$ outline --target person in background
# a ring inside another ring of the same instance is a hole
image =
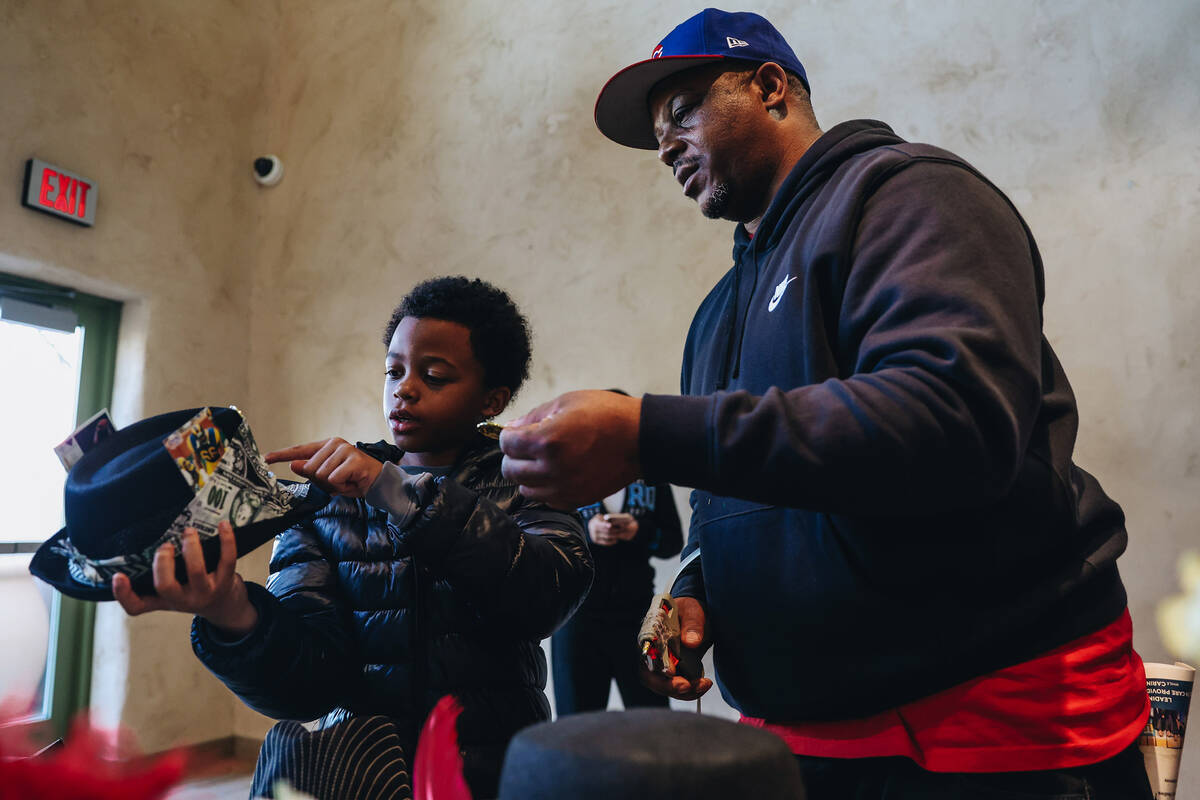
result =
[[[452,693],[464,707],[457,724],[465,777],[476,800],[494,796],[506,743],[520,728],[549,718],[545,658],[539,645],[578,607],[592,579],[592,566],[578,515],[527,500],[500,473],[501,455],[495,442],[477,433],[476,424],[502,412],[527,375],[531,347],[527,322],[505,292],[478,279],[445,276],[418,284],[394,310],[384,331],[383,416],[393,441],[356,446],[336,437],[266,454],[268,463],[289,462],[292,470],[337,496],[315,517],[277,536],[266,587],[242,579],[235,569],[236,552],[231,527],[222,524],[222,560],[214,573],[206,574],[195,531],[186,532],[181,545],[188,564],[188,581],[176,582],[171,545],[161,548],[154,563],[156,597],[135,596],[123,575],[114,579],[114,595],[130,615],[164,608],[194,614],[191,643],[199,659],[252,709],[281,720],[318,720],[322,731],[357,718],[386,718],[411,765],[421,724],[440,697]],[[345,764],[299,765],[335,777]],[[284,722],[273,728],[305,733]]]
[[[683,545],[680,521],[669,484],[649,484],[641,479],[602,500],[578,509],[587,529],[596,574],[589,594],[577,613],[553,635],[551,646],[552,677],[557,716],[607,709],[611,683],[615,680],[624,707],[667,707],[668,698],[647,688],[640,679],[637,634],[652,597],[655,571],[648,558],[669,558],[678,554]],[[628,396],[623,390],[611,389],[615,393]]]
[[[594,114],[602,133],[621,144],[653,151],[705,216],[735,221],[733,265],[699,306],[684,348],[681,395],[626,398],[604,392],[568,393],[513,421],[501,436],[505,474],[532,496],[565,504],[603,495],[638,478],[694,487],[688,552],[701,551],[675,585],[685,647],[712,651],[722,694],[751,723],[781,735],[797,756],[811,800],[942,798],[1146,800],[1152,796],[1136,740],[1150,712],[1143,665],[1132,645],[1132,625],[1117,561],[1129,541],[1121,508],[1072,458],[1079,418],[1070,383],[1043,331],[1044,272],[1034,236],[1006,196],[961,157],[932,146],[907,142],[881,121],[855,119],[822,131],[812,108],[807,72],[781,34],[760,15],[707,9],[682,23],[654,47],[651,58],[618,72],[601,91]],[[679,699],[693,699],[711,686],[709,679],[647,673],[649,683]]]

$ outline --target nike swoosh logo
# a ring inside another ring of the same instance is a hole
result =
[[[773,296],[769,302],[768,311],[773,312],[778,305],[788,285],[793,281],[797,279],[796,277],[785,276],[784,280],[776,286]]]

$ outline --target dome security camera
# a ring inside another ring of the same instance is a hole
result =
[[[268,154],[255,159],[253,166],[254,179],[261,185],[269,187],[278,184],[283,176],[283,164],[277,156]]]

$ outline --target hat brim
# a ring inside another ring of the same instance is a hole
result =
[[[55,545],[68,538],[68,530],[64,527],[38,548],[30,562],[29,569],[33,575],[54,587],[67,596],[88,601],[114,601],[110,586],[94,586],[75,580],[70,573],[67,558],[55,549]],[[326,506],[330,499],[329,495],[311,483],[305,499],[296,507],[282,516],[234,529],[238,557],[245,555],[302,520],[308,518]],[[220,541],[217,536],[202,540],[201,544],[207,570],[214,571],[220,559]],[[140,595],[155,595],[152,573],[146,573],[133,580],[132,587]],[[176,578],[182,582],[186,581],[187,572],[182,554],[176,556]]]
[[[688,69],[727,59],[721,55],[679,55],[654,58],[632,64],[615,74],[602,89],[596,101],[594,116],[597,127],[605,136],[619,144],[638,149],[657,150],[659,145],[654,133],[647,104],[649,94],[656,84],[670,76]]]

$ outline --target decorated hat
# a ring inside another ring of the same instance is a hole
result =
[[[176,575],[182,582],[187,576],[178,542],[185,527],[194,527],[199,534],[207,568],[213,570],[221,557],[216,525],[224,519],[233,523],[239,557],[328,504],[329,496],[313,484],[278,481],[269,470],[240,411],[235,408],[207,407],[160,414],[116,431],[82,455],[69,471],[64,490],[65,527],[38,548],[29,566],[30,572],[69,596],[92,601],[112,600],[111,579],[117,573],[127,574],[137,594],[154,594],[152,567],[155,551],[167,541],[176,544]]]
[[[597,126],[605,136],[620,144],[635,148],[655,150],[659,146],[653,132],[647,101],[654,86],[674,74],[696,67],[728,60],[758,63],[774,62],[799,78],[808,90],[808,80],[804,67],[779,31],[762,16],[748,12],[728,12],[709,7],[679,24],[652,49],[650,58],[634,63],[615,74],[601,90],[596,103],[594,116]]]
[[[506,752],[500,780],[500,800],[611,800],[615,798],[687,798],[691,800],[725,800],[740,797],[762,800],[801,800],[804,796],[799,767],[784,741],[770,732],[710,716],[662,709],[636,709],[577,714],[527,728],[515,736]]]

